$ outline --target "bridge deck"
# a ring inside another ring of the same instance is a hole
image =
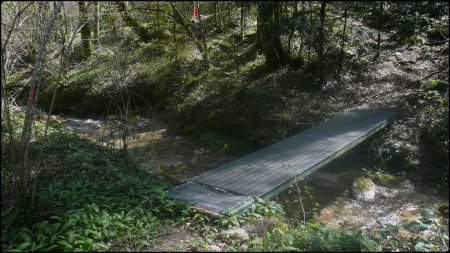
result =
[[[167,193],[171,198],[183,200],[189,202],[195,206],[217,213],[225,213],[231,209],[239,209],[253,202],[255,198],[273,196],[293,181],[304,176],[334,159],[387,125],[389,120],[394,116],[393,112],[384,111],[354,110],[333,119],[251,154],[195,177],[189,182],[176,187]]]

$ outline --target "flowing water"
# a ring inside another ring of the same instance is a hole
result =
[[[351,185],[356,178],[367,174],[367,170],[373,166],[370,160],[370,139],[334,161],[303,179],[274,198],[283,205],[289,218],[299,222],[312,219],[321,222],[334,229],[351,230],[359,230],[370,232],[388,224],[397,225],[404,220],[417,220],[421,218],[419,212],[422,207],[431,208],[435,210],[444,203],[448,203],[448,199],[440,197],[437,192],[427,188],[415,186],[405,175],[395,175],[398,180],[393,184],[376,184],[376,191],[375,198],[370,201],[354,200],[350,194]],[[208,150],[191,140],[170,132],[166,126],[158,120],[135,117],[132,121],[127,135],[128,149],[139,157],[141,161],[152,166],[163,179],[175,185],[184,182],[197,175],[237,158],[215,151]],[[66,129],[94,137],[107,147],[119,149],[124,145],[117,130],[119,125],[117,119],[102,120],[86,119],[67,117],[61,122]],[[441,220],[448,225],[448,217]]]

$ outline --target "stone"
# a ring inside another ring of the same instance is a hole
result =
[[[399,52],[395,52],[393,55],[398,59],[402,59],[403,58],[403,54]]]
[[[256,234],[261,237],[263,237],[268,231],[271,232],[274,228],[278,228],[284,231],[285,233],[288,229],[288,225],[275,218],[263,218],[259,220],[254,224],[250,224],[243,227],[247,232],[252,234]]]
[[[249,236],[247,232],[247,231],[242,228],[234,228],[226,230],[220,232],[218,235],[219,238],[224,239],[229,239],[227,238],[234,239],[249,240]]]
[[[221,248],[217,245],[213,244],[214,245],[209,245],[209,251],[214,252],[221,252]]]
[[[275,224],[279,222],[279,220],[277,219],[273,219],[263,218],[259,220],[254,224],[247,225],[243,228],[248,232],[251,233],[255,233],[259,235],[257,236],[264,236],[267,231],[268,231],[270,226]]]
[[[394,189],[380,186],[378,188],[377,186],[376,192],[382,196],[380,197],[387,198],[394,198],[398,196],[399,194],[400,193],[398,189]]]
[[[449,207],[448,203],[446,203],[442,204],[442,205],[438,207],[438,213],[442,215],[443,216],[448,218],[449,214]]]
[[[352,193],[353,197],[357,200],[361,200],[368,201],[373,200],[375,196],[375,189],[376,189],[375,185],[371,180],[367,178],[362,177],[355,180],[352,186]]]

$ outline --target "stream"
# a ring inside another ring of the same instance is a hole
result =
[[[436,190],[431,188],[415,186],[407,176],[399,174],[394,176],[399,180],[394,184],[375,184],[375,198],[370,201],[356,200],[351,197],[350,190],[353,181],[360,176],[367,175],[365,171],[372,167],[370,159],[370,139],[354,148],[342,156],[283,191],[274,199],[282,204],[289,218],[298,222],[303,222],[303,210],[305,210],[305,220],[313,219],[337,230],[358,230],[370,233],[377,230],[389,224],[396,225],[405,220],[420,220],[420,211],[423,207],[438,211],[439,206],[448,203],[448,199],[439,196]],[[218,151],[211,151],[189,139],[170,132],[165,124],[156,119],[148,119],[137,116],[131,119],[131,125],[128,136],[128,149],[132,152],[143,162],[155,168],[157,174],[173,185],[178,185],[197,175],[237,158]],[[67,130],[76,132],[97,139],[103,145],[117,149],[121,148],[123,144],[118,133],[110,135],[119,124],[118,119],[110,118],[106,120],[66,117],[56,119]],[[448,226],[448,214],[447,217],[435,217],[436,221]],[[419,231],[424,237],[431,231]],[[405,237],[411,236],[410,232],[403,230]]]

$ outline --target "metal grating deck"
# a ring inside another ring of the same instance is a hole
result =
[[[254,198],[267,196],[295,178],[321,166],[335,158],[379,130],[387,124],[389,119],[396,113],[385,111],[354,110],[341,116],[323,123],[261,150],[224,165],[193,178],[190,182],[176,187],[168,192],[169,196],[175,199],[180,199],[191,203],[196,206],[219,213],[225,213],[232,208],[238,208],[252,202]],[[212,190],[215,188],[220,189],[224,192]]]

